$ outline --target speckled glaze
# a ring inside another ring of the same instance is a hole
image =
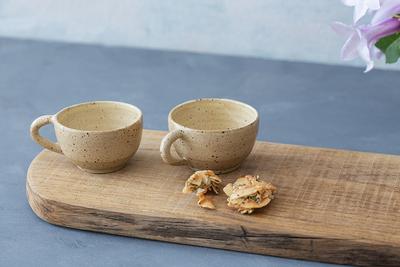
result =
[[[36,142],[46,148],[55,152],[63,154],[67,157],[82,170],[93,173],[106,173],[115,171],[121,169],[135,153],[139,146],[141,139],[143,127],[143,119],[142,112],[137,107],[125,103],[109,101],[97,101],[94,102],[78,104],[64,109],[54,115],[46,115],[38,118],[31,124],[31,136]],[[53,123],[58,143],[54,143],[39,135],[39,129],[43,126],[50,123]]]
[[[249,154],[254,146],[258,132],[259,120],[257,111],[252,107],[238,101],[226,99],[200,99],[186,102],[177,106],[169,113],[168,120],[170,132],[163,138],[160,148],[161,156],[164,161],[172,165],[179,165],[186,164],[195,170],[200,170],[209,169],[219,173],[224,173],[232,171],[240,166]],[[171,146],[174,147],[179,157],[171,154]]]

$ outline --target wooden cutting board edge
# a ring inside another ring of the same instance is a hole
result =
[[[26,189],[29,204],[36,215],[48,223],[66,227],[97,232],[177,243],[252,253],[282,257],[343,264],[350,264],[364,266],[400,266],[400,248],[386,244],[372,244],[365,240],[338,239],[315,236],[294,236],[283,233],[269,232],[264,229],[262,233],[257,231],[259,229],[248,229],[241,225],[228,230],[233,234],[226,235],[226,226],[214,224],[207,225],[202,223],[200,228],[198,221],[194,220],[176,221],[166,217],[156,217],[137,214],[130,214],[130,218],[126,221],[126,214],[122,214],[112,211],[104,211],[91,208],[71,205],[47,199],[34,191],[30,185],[30,168],[28,170]],[[157,227],[163,221],[164,227]],[[70,216],[75,216],[75,220],[70,220]],[[326,149],[337,151],[337,149]]]
[[[79,207],[42,198],[32,190],[27,180],[26,189],[29,204],[36,215],[43,220],[51,224],[70,228],[123,236],[133,237],[182,244],[222,249],[226,250],[297,259],[340,264],[349,264],[361,266],[400,266],[400,249],[391,246],[371,244],[358,240],[350,240],[305,236],[293,236],[282,233],[269,233],[264,230],[262,234],[254,234],[252,229],[248,229],[241,225],[236,228],[229,229],[231,235],[226,235],[227,229],[214,223],[210,226],[199,223],[195,220],[175,221],[165,217],[157,217],[141,215],[128,215],[109,211],[105,211],[84,207]],[[260,247],[252,244],[260,242]],[[75,220],[70,220],[71,216],[75,216]],[[164,227],[159,227],[160,223]],[[181,227],[185,227],[184,232]]]

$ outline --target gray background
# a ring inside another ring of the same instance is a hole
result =
[[[359,60],[343,62],[339,57],[339,51],[345,40],[334,33],[330,26],[333,21],[341,21],[348,24],[352,23],[353,8],[345,7],[340,0],[173,0],[58,0],[0,0],[0,36],[65,41],[71,42],[127,46],[221,54],[250,56],[260,58],[315,62],[331,64],[354,65],[365,65]],[[381,61],[377,65],[383,68],[400,69],[398,64],[386,65]]]
[[[1,127],[0,150],[0,266],[231,266],[325,266],[322,264],[212,249],[195,247],[93,233],[57,227],[40,220],[30,209],[25,196],[25,177],[30,161],[42,149],[29,138],[29,125],[38,115],[53,114],[67,105],[92,100],[117,100],[135,104],[143,110],[146,128],[166,130],[166,114],[174,105],[189,99],[204,97],[221,97],[238,99],[254,106],[259,110],[261,118],[259,140],[400,154],[400,126],[399,122],[400,100],[400,77],[398,72],[377,70],[365,76],[359,68],[326,66],[322,65],[290,62],[150,50],[77,45],[0,39],[0,123]],[[45,134],[51,136],[52,128],[46,126]]]

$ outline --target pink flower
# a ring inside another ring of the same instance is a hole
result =
[[[347,25],[340,22],[334,22],[332,27],[338,34],[346,37],[347,39],[341,51],[341,58],[344,60],[351,60],[359,56],[363,60],[364,60],[367,66],[365,72],[370,71],[374,65],[373,59],[377,58],[378,54],[374,44],[381,38],[392,34],[396,32],[400,31],[400,20],[395,18],[389,18],[376,24],[362,25]]]

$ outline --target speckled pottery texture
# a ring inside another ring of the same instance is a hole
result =
[[[170,132],[163,138],[160,148],[161,156],[165,162],[174,165],[179,165],[186,164],[194,170],[201,170],[208,169],[213,170],[218,173],[224,173],[232,171],[239,167],[250,153],[255,143],[259,125],[259,120],[257,111],[252,107],[238,101],[226,99],[200,99],[186,102],[177,106],[169,112],[168,121]],[[177,155],[172,155],[171,150],[172,145],[174,147]]]
[[[36,142],[46,148],[55,152],[63,154],[82,170],[92,173],[108,173],[121,169],[135,153],[139,146],[141,139],[143,127],[143,119],[142,112],[137,107],[125,103],[109,101],[98,101],[94,102],[78,104],[64,109],[54,115],[49,115],[41,116],[32,123],[31,128],[31,136]],[[54,143],[47,139],[39,135],[39,128],[49,123],[53,123],[58,143]]]

